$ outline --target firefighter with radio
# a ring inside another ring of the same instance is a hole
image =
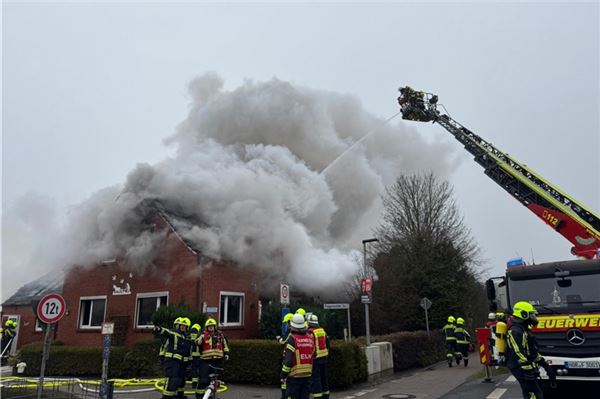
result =
[[[452,316],[448,316],[447,323],[442,329],[443,334],[444,333],[446,345],[447,352],[446,356],[449,368],[453,366],[453,360],[456,355],[456,341],[455,331],[456,327],[455,323],[456,319]]]
[[[281,381],[287,383],[287,392],[286,394],[288,399],[309,399],[311,388],[311,380],[313,365],[313,360],[315,353],[315,344],[313,335],[308,332],[305,323],[304,315],[296,314],[292,317],[291,324],[291,332],[286,342],[284,352],[284,359],[281,371]]]
[[[191,324],[190,319],[183,317],[177,317],[173,323],[174,327],[172,330],[158,326],[154,326],[154,331],[160,335],[164,342],[160,350],[160,355],[162,358],[162,365],[165,372],[166,380],[162,398],[165,399],[177,398],[184,399],[184,390],[186,379],[186,373],[185,362],[190,355],[191,342],[188,335],[188,330]]]
[[[315,343],[315,356],[313,360],[313,365],[311,389],[313,398],[318,398],[329,399],[329,390],[327,374],[327,361],[329,352],[330,344],[329,338],[325,330],[319,326],[318,316],[311,313],[307,321],[309,325],[308,331],[313,334]]]
[[[531,327],[537,325],[537,312],[533,305],[524,301],[520,301],[515,304],[513,310],[513,320],[507,334],[507,343],[508,343],[506,364],[521,386],[524,399],[543,399],[543,393],[537,381],[539,374],[539,367],[544,368],[550,380],[552,386],[555,386],[556,376],[554,371],[539,353],[536,339],[530,331]]]
[[[215,373],[214,369],[223,369],[223,361],[229,359],[229,349],[227,340],[223,333],[217,329],[217,323],[215,319],[209,318],[205,323],[205,329],[195,342],[199,345],[201,362],[200,364],[198,384],[196,387],[196,397],[199,398],[204,394],[206,388],[210,382],[210,374]]]

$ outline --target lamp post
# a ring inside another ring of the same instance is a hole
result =
[[[367,262],[366,247],[368,243],[379,242],[378,238],[371,238],[369,239],[362,240],[363,246],[363,262],[364,272],[365,278],[369,278],[368,275]],[[366,344],[368,347],[371,343],[370,336],[370,331],[369,308],[369,303],[367,302],[363,305],[365,305],[365,318],[366,340]]]

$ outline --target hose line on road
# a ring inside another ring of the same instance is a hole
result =
[[[163,394],[166,378],[155,378],[153,379],[109,379],[108,381],[113,383],[115,388],[138,387],[145,387],[147,388],[125,389],[114,389],[113,394],[127,394],[157,391]],[[86,392],[96,392],[98,388],[91,388],[88,386],[101,386],[101,380],[92,380],[76,378],[44,378],[43,388],[52,388],[70,385],[78,385],[80,389]],[[0,377],[0,387],[10,389],[34,389],[38,387],[39,379],[11,376]],[[226,385],[222,384],[217,392],[225,392],[228,388]],[[185,394],[193,395],[196,391],[185,391]],[[186,381],[186,384],[192,384],[192,381]]]

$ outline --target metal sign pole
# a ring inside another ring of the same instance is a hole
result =
[[[430,334],[428,319],[428,311],[426,307],[425,310],[426,326],[426,330],[429,337]]]
[[[53,325],[51,324],[46,324],[46,328],[42,353],[42,357],[40,371],[40,376],[38,384],[37,393],[37,399],[41,399],[44,381],[46,361],[48,357],[49,349],[49,345],[50,335]]]
[[[112,334],[105,334],[103,337],[102,367],[102,375],[101,390],[100,395],[101,399],[108,399],[108,384],[107,380],[108,376],[108,369],[110,353],[112,337]]]
[[[350,342],[352,337],[351,330],[351,322],[350,309],[349,306],[347,310],[348,328],[348,342]]]

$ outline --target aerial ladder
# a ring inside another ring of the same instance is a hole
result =
[[[543,221],[573,244],[571,253],[576,256],[589,259],[600,257],[600,217],[528,167],[494,146],[450,117],[444,107],[440,105],[446,113],[442,113],[438,108],[438,95],[414,90],[407,86],[399,89],[401,94],[398,99],[401,109],[403,119],[416,121],[437,123],[454,136],[484,169],[485,174],[525,206]]]

